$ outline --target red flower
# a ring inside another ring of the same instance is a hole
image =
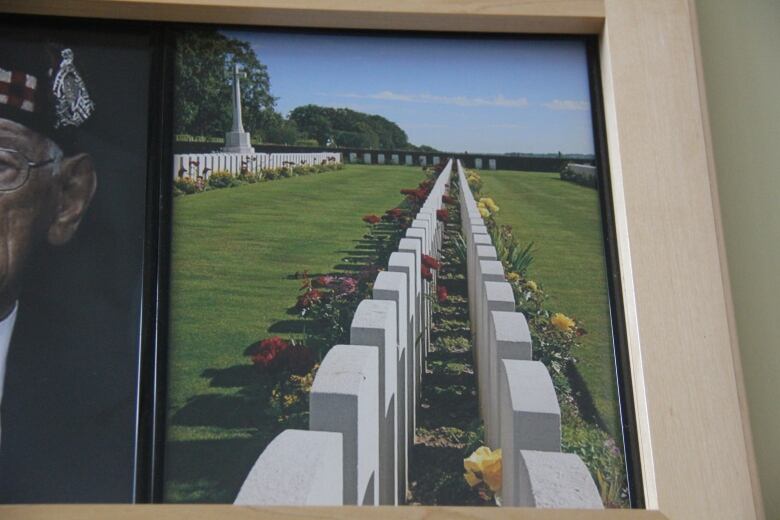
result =
[[[436,211],[437,219],[442,222],[447,222],[449,218],[449,214],[447,209],[440,209]]]
[[[263,340],[253,345],[247,350],[247,354],[251,357],[252,363],[258,368],[264,370],[271,368],[277,361],[279,354],[289,348],[289,343],[278,336],[274,336]]]
[[[438,270],[441,268],[441,263],[433,257],[428,255],[422,254],[422,262],[423,266],[429,269]]]
[[[423,265],[422,267],[421,265],[421,274],[422,278],[426,280],[431,281],[433,278],[431,271],[427,266]]]
[[[443,285],[439,285],[437,289],[437,296],[439,303],[444,303],[448,298],[448,292],[445,286]]]
[[[319,290],[315,289],[310,289],[303,294],[299,296],[297,303],[298,309],[308,309],[314,304],[318,302],[322,299],[322,294]]]
[[[362,220],[367,223],[371,225],[374,225],[381,221],[380,217],[374,214],[369,214],[362,217]]]
[[[390,218],[397,220],[398,219],[403,215],[403,210],[400,208],[396,207],[386,211],[386,215]]]
[[[454,204],[455,202],[455,200],[450,196],[446,194],[444,195],[442,195],[442,202],[446,204]]]

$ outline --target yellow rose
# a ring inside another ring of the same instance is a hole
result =
[[[509,272],[507,275],[507,280],[511,283],[515,283],[519,282],[520,278],[519,274],[515,272]]]
[[[483,469],[482,476],[485,482],[491,490],[495,493],[500,491],[502,486],[502,468],[501,449],[495,451],[496,456],[491,459],[484,464]]]
[[[538,291],[538,287],[536,283],[532,280],[528,280],[525,285],[526,285],[527,288],[534,292],[536,292]]]
[[[490,448],[483,446],[473,452],[468,458],[464,459],[464,469],[468,471],[475,472],[481,471],[481,466],[486,457],[490,456],[491,452]]]
[[[486,197],[485,198],[481,198],[479,202],[481,204],[492,212],[498,212],[499,208],[495,203],[492,198]]]
[[[478,207],[479,212],[482,217],[483,218],[487,218],[490,216],[490,212],[485,208],[484,207],[480,207],[479,209]]]
[[[478,484],[482,482],[483,481],[472,472],[471,471],[467,471],[464,475],[464,477],[470,487],[474,487],[478,485]]]
[[[555,313],[549,322],[559,330],[563,332],[569,332],[575,325],[575,321],[565,315],[561,313]]]

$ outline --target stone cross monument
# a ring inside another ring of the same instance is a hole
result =
[[[232,90],[233,112],[233,122],[231,131],[227,132],[225,138],[225,146],[222,150],[227,153],[254,154],[255,151],[251,144],[250,134],[244,130],[242,122],[240,88],[240,76],[247,77],[244,73],[240,71],[238,64],[234,64],[233,73]]]

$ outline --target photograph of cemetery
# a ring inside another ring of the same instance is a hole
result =
[[[349,33],[220,30],[203,28],[180,32],[176,45],[175,129],[171,175],[174,191],[164,500],[269,505],[468,505],[562,508],[618,508],[630,506],[615,363],[585,41],[577,39],[525,39]]]

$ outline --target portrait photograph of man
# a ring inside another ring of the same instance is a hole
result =
[[[0,27],[0,503],[51,502],[129,502],[133,500],[137,441],[139,364],[143,302],[144,244],[146,232],[147,159],[151,53],[149,36],[141,31],[89,27],[4,22]]]

